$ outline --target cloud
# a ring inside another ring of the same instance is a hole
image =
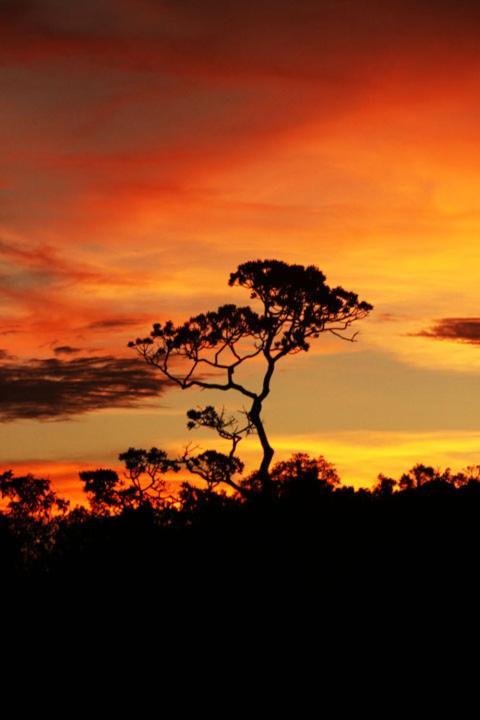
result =
[[[388,323],[401,322],[409,318],[408,316],[397,313],[389,312],[384,312],[382,313],[378,313],[373,317],[374,321],[382,323]]]
[[[120,316],[116,317],[105,318],[91,323],[86,327],[90,330],[104,330],[128,327],[139,324],[143,319],[136,316],[131,317],[125,316]]]
[[[110,269],[99,269],[77,259],[73,260],[62,257],[58,248],[54,248],[44,244],[38,244],[34,247],[21,243],[8,242],[0,237],[0,270],[2,261],[8,265],[9,272],[4,275],[0,275],[2,282],[2,292],[7,293],[9,289],[22,291],[26,289],[34,291],[39,288],[58,286],[70,286],[76,283],[105,284],[119,282],[123,284],[128,283],[128,278],[125,274],[119,275]]]
[[[55,354],[58,355],[63,355],[61,354],[70,355],[75,354],[81,351],[80,348],[76,348],[66,345],[64,346],[60,346],[56,347],[53,349]]]
[[[112,236],[118,239],[120,227],[134,233],[137,221],[156,214],[165,218],[176,200],[185,225],[185,199],[198,188],[215,186],[214,173],[265,153],[297,129],[314,122],[323,136],[332,125],[372,101],[375,91],[392,93],[397,103],[412,87],[401,73],[417,77],[422,98],[450,73],[457,85],[472,63],[463,56],[472,43],[457,42],[446,67],[443,59],[453,40],[463,36],[478,38],[478,10],[474,3],[437,2],[434,15],[424,2],[367,0],[363,3],[333,0],[270,0],[227,3],[216,0],[197,2],[87,0],[79,5],[56,0],[3,2],[4,28],[0,33],[1,82],[4,89],[0,131],[8,139],[4,175],[6,185],[2,211],[10,224],[32,237],[48,228],[70,248],[84,244],[86,231],[112,228]],[[78,282],[96,281],[93,267],[78,267]],[[60,274],[64,271],[57,256],[47,270]],[[32,283],[44,281],[36,266]]]
[[[414,334],[413,336],[453,341],[476,345],[480,345],[480,318],[475,317],[471,318],[445,318],[438,321],[429,329]]]
[[[374,52],[379,48],[434,42],[450,33],[474,37],[479,16],[478,3],[449,0],[437,0],[433,14],[430,0],[366,0],[362,3],[352,0],[296,0],[245,0],[241,4],[219,0],[165,0],[161,2],[157,0],[88,0],[80,4],[67,4],[61,0],[24,0],[13,2],[9,0],[3,6],[3,52],[26,63],[54,58],[88,56],[103,65],[133,65],[140,69],[175,68],[179,71],[200,72],[222,75],[262,73],[285,74],[302,72],[313,75],[325,67],[325,58],[338,65],[339,55],[349,62],[352,51]]]
[[[159,397],[169,383],[160,380],[158,372],[137,359],[106,357],[83,357],[67,360],[57,358],[35,359],[19,363],[7,362],[0,363],[0,421],[11,421],[21,419],[62,419],[92,411],[110,408],[125,408],[136,407]],[[2,358],[9,359],[5,353]]]

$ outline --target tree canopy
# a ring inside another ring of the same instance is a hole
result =
[[[193,387],[222,391],[234,391],[249,399],[251,404],[243,428],[237,425],[232,435],[232,419],[219,421],[223,416],[210,406],[198,411],[192,422],[215,429],[221,437],[230,439],[233,451],[225,456],[231,462],[240,438],[255,431],[262,447],[262,460],[257,474],[266,493],[272,485],[269,470],[274,453],[269,441],[261,414],[264,402],[270,392],[271,380],[277,364],[284,357],[308,351],[312,340],[327,332],[345,340],[354,341],[357,333],[348,335],[350,326],[370,313],[372,305],[359,299],[356,293],[327,285],[325,275],[314,265],[306,266],[268,259],[245,262],[230,274],[229,285],[243,287],[248,291],[255,307],[226,304],[213,311],[197,314],[178,326],[171,321],[155,323],[149,336],[129,342],[148,363],[156,367],[170,381],[185,389]],[[240,366],[259,357],[264,361],[258,388],[252,389],[238,379],[236,372]],[[228,474],[230,484],[233,478]]]

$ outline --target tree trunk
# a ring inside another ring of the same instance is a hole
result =
[[[272,483],[269,469],[274,455],[274,451],[270,444],[262,421],[260,415],[262,408],[262,404],[260,400],[256,399],[253,404],[249,414],[249,418],[255,427],[262,447],[263,457],[258,472],[258,476],[262,485],[262,491],[265,496],[270,496],[272,492]]]

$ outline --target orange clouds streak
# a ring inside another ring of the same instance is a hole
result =
[[[145,333],[153,320],[178,319],[227,301],[247,301],[226,287],[227,272],[249,257],[267,256],[320,265],[332,283],[354,289],[377,306],[371,321],[362,328],[361,347],[389,354],[407,364],[465,372],[480,366],[474,348],[413,337],[437,318],[477,316],[480,213],[477,189],[479,169],[478,83],[480,9],[472,2],[429,2],[219,2],[89,2],[73,6],[54,0],[4,4],[0,46],[2,88],[0,129],[6,145],[0,167],[0,333],[0,347],[23,357],[51,355],[53,346],[69,344],[87,353],[125,354],[129,337]],[[385,469],[379,448],[375,472]],[[319,344],[319,352],[335,351],[335,345]]]

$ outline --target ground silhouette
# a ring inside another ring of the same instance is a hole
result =
[[[48,480],[5,473],[0,477],[0,487],[9,504],[0,515],[1,572],[4,578],[21,579],[77,580],[87,584],[117,580],[129,583],[147,579],[165,588],[216,586],[225,582],[241,583],[244,589],[252,583],[303,583],[360,582],[360,578],[370,578],[370,582],[398,582],[416,572],[456,574],[479,550],[480,474],[478,466],[457,474],[419,464],[397,479],[381,476],[371,490],[343,486],[334,467],[324,459],[300,453],[271,467],[272,493],[267,499],[255,473],[244,479],[248,493],[231,492],[222,485],[213,487],[182,483],[176,495],[163,493],[137,501],[118,502],[115,475],[101,469],[102,483],[83,482],[88,506],[71,508],[50,490]],[[133,454],[131,450],[121,455],[129,462]]]

